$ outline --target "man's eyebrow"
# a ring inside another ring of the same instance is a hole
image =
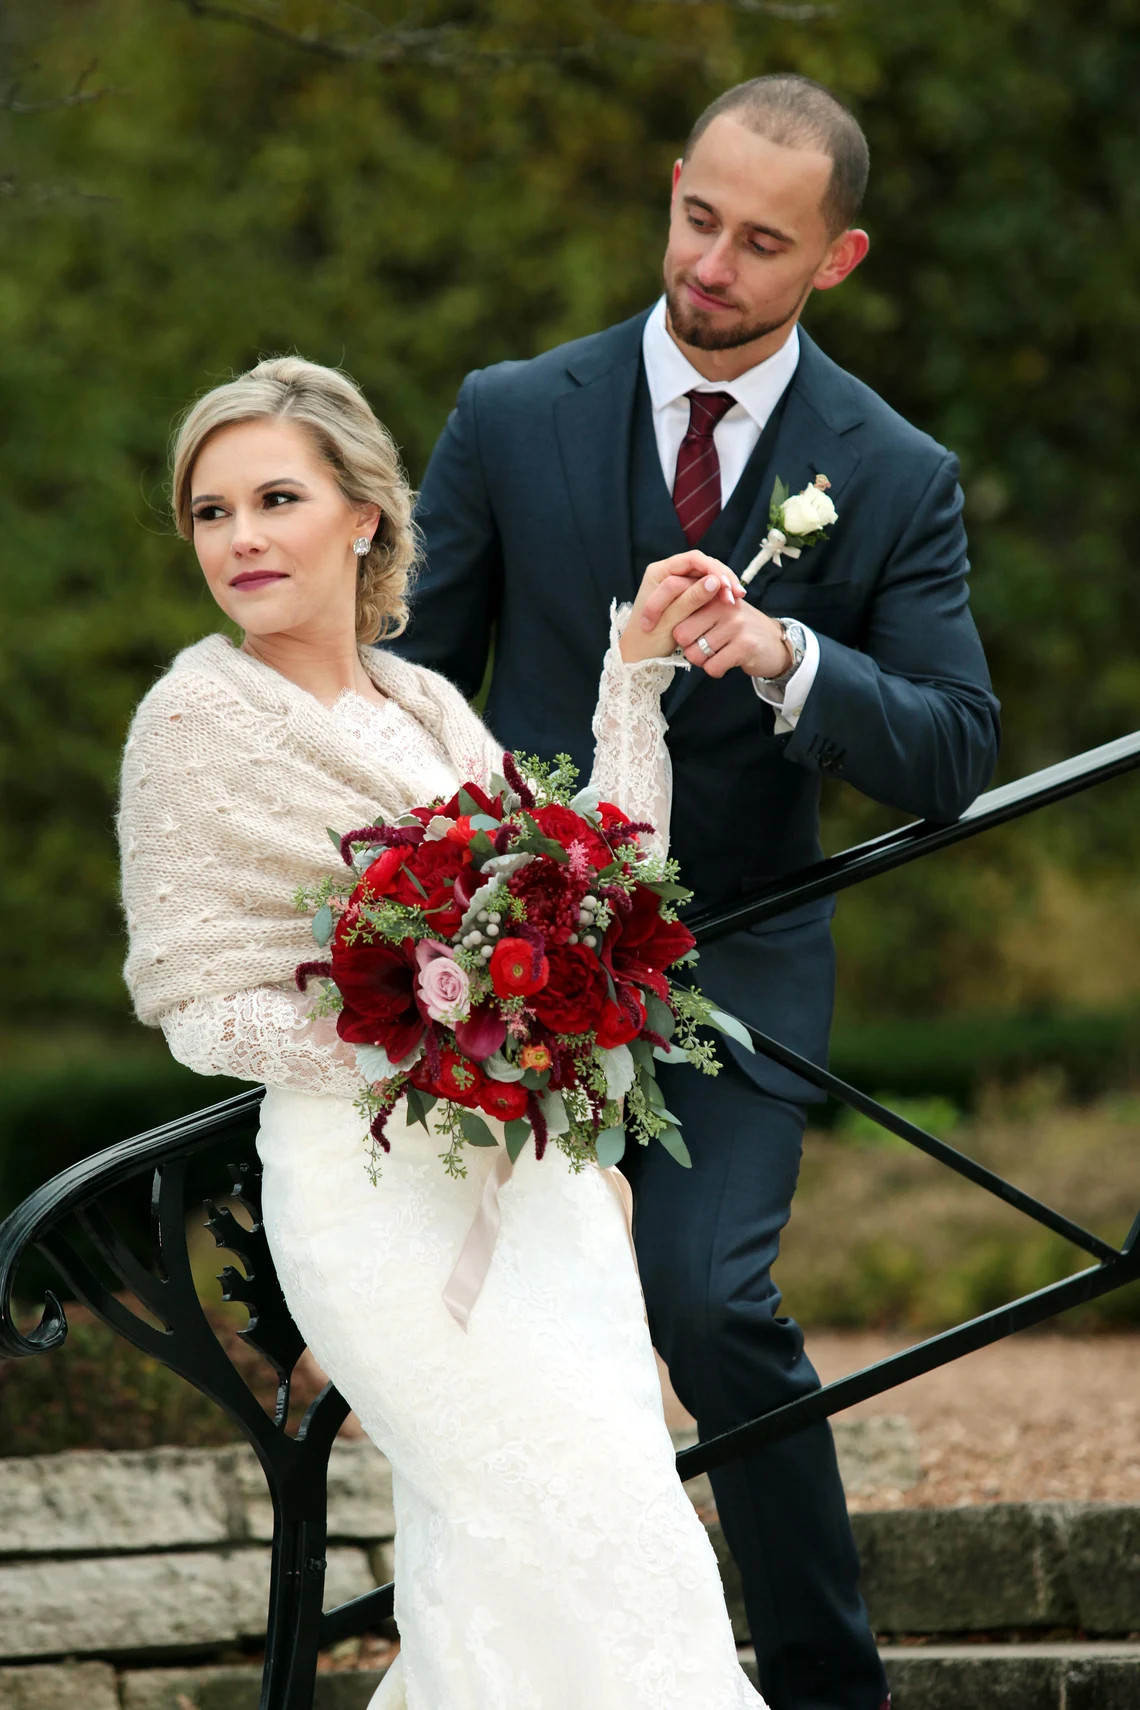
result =
[[[792,237],[776,228],[756,222],[747,222],[749,229],[770,237],[780,242],[790,244],[795,241]],[[717,217],[715,209],[700,197],[688,193],[683,199],[685,206],[694,205]]]

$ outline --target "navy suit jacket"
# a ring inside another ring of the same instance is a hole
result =
[[[757,575],[747,597],[772,615],[798,617],[820,637],[819,672],[793,734],[775,736],[773,714],[739,670],[719,680],[680,671],[664,702],[674,774],[672,847],[699,905],[727,902],[818,858],[819,774],[841,775],[869,797],[912,814],[946,822],[957,817],[989,782],[999,744],[998,708],[968,604],[966,543],[956,459],[825,356],[801,328],[801,358],[787,394],[768,467],[730,563],[740,573],[763,539],[774,476],[796,492],[824,472],[840,517],[828,540]],[[646,314],[524,362],[503,363],[468,375],[426,471],[417,513],[426,548],[408,631],[393,645],[406,657],[439,670],[473,697],[495,644],[486,720],[505,746],[546,757],[569,751],[587,777],[592,759],[591,724],[612,599],[632,599],[645,566],[634,562],[631,531],[631,431]],[[825,1060],[834,988],[829,899],[705,947],[699,972],[701,986],[720,1002],[819,1062]],[[760,1085],[786,1096],[804,1096],[804,1082],[733,1047],[733,1054]]]

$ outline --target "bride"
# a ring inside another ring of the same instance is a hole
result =
[[[192,540],[211,595],[245,637],[239,647],[218,633],[184,650],[138,706],[125,750],[119,825],[129,949],[125,975],[141,1021],[162,1028],[174,1056],[194,1069],[266,1084],[259,1137],[265,1228],[289,1308],[315,1356],[392,1464],[397,1521],[396,1604],[402,1651],[372,1700],[372,1710],[731,1710],[763,1704],[739,1668],[713,1551],[677,1477],[626,1223],[611,1181],[596,1166],[574,1173],[563,1152],[525,1153],[501,1189],[499,1239],[464,1331],[442,1297],[498,1153],[467,1148],[464,1178],[444,1173],[439,1138],[392,1115],[379,1182],[368,1181],[354,1052],[326,1023],[310,1021],[292,975],[314,947],[293,895],[335,865],[325,827],[344,831],[402,813],[501,768],[501,750],[452,684],[369,643],[401,630],[414,547],[411,497],[391,438],[346,376],[293,357],[267,361],[203,397],[185,416],[174,451],[174,510],[180,534]],[[667,838],[671,782],[659,696],[672,678],[672,627],[707,601],[733,598],[732,573],[690,556],[649,568],[631,615],[615,611],[600,677],[593,783],[637,820],[651,820]],[[654,630],[639,620],[648,593],[668,579],[674,601]]]

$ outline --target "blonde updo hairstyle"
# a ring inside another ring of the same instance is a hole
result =
[[[194,466],[207,441],[220,429],[242,422],[270,419],[290,420],[302,425],[334,474],[342,495],[351,504],[377,504],[381,513],[370,552],[359,561],[356,607],[356,635],[362,644],[399,635],[407,624],[406,590],[417,554],[417,536],[412,518],[413,496],[391,434],[379,421],[356,384],[344,373],[291,355],[264,360],[244,374],[211,390],[191,405],[176,430],[172,455],[172,502],[175,522],[182,539],[192,540],[191,484]]]

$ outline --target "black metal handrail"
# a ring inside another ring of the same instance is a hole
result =
[[[24,1333],[14,1321],[12,1298],[18,1264],[33,1246],[47,1257],[71,1294],[126,1339],[177,1371],[225,1410],[254,1446],[266,1475],[275,1515],[266,1653],[259,1710],[310,1710],[318,1649],[370,1630],[392,1613],[394,1587],[390,1584],[322,1613],[325,1562],[327,1461],[348,1405],[330,1383],[312,1403],[294,1437],[286,1432],[291,1376],[304,1345],[284,1302],[260,1222],[260,1174],[248,1164],[233,1170],[232,1192],[254,1217],[252,1230],[207,1201],[215,1241],[238,1255],[244,1269],[227,1266],[222,1274],[224,1299],[243,1301],[251,1316],[243,1335],[279,1375],[277,1405],[271,1420],[215,1338],[197,1297],[185,1244],[187,1160],[226,1139],[253,1134],[263,1091],[259,1088],[122,1142],[63,1171],[26,1199],[0,1226],[0,1355],[29,1356],[58,1348],[68,1334],[63,1306],[50,1289],[38,1324]],[[680,1453],[676,1467],[684,1480],[1139,1277],[1140,1213],[1119,1249],[784,1045],[749,1026],[754,1049],[887,1129],[1098,1259],[1098,1264],[845,1377]],[[961,818],[947,825],[920,820],[808,867],[727,908],[705,911],[689,921],[700,942],[709,941],[860,883],[1140,767],[1139,732],[981,796]],[[142,1265],[119,1235],[100,1203],[111,1191],[151,1173],[154,1269]],[[62,1227],[71,1218],[121,1290],[108,1286]],[[123,1301],[122,1290],[142,1304],[142,1314]]]

